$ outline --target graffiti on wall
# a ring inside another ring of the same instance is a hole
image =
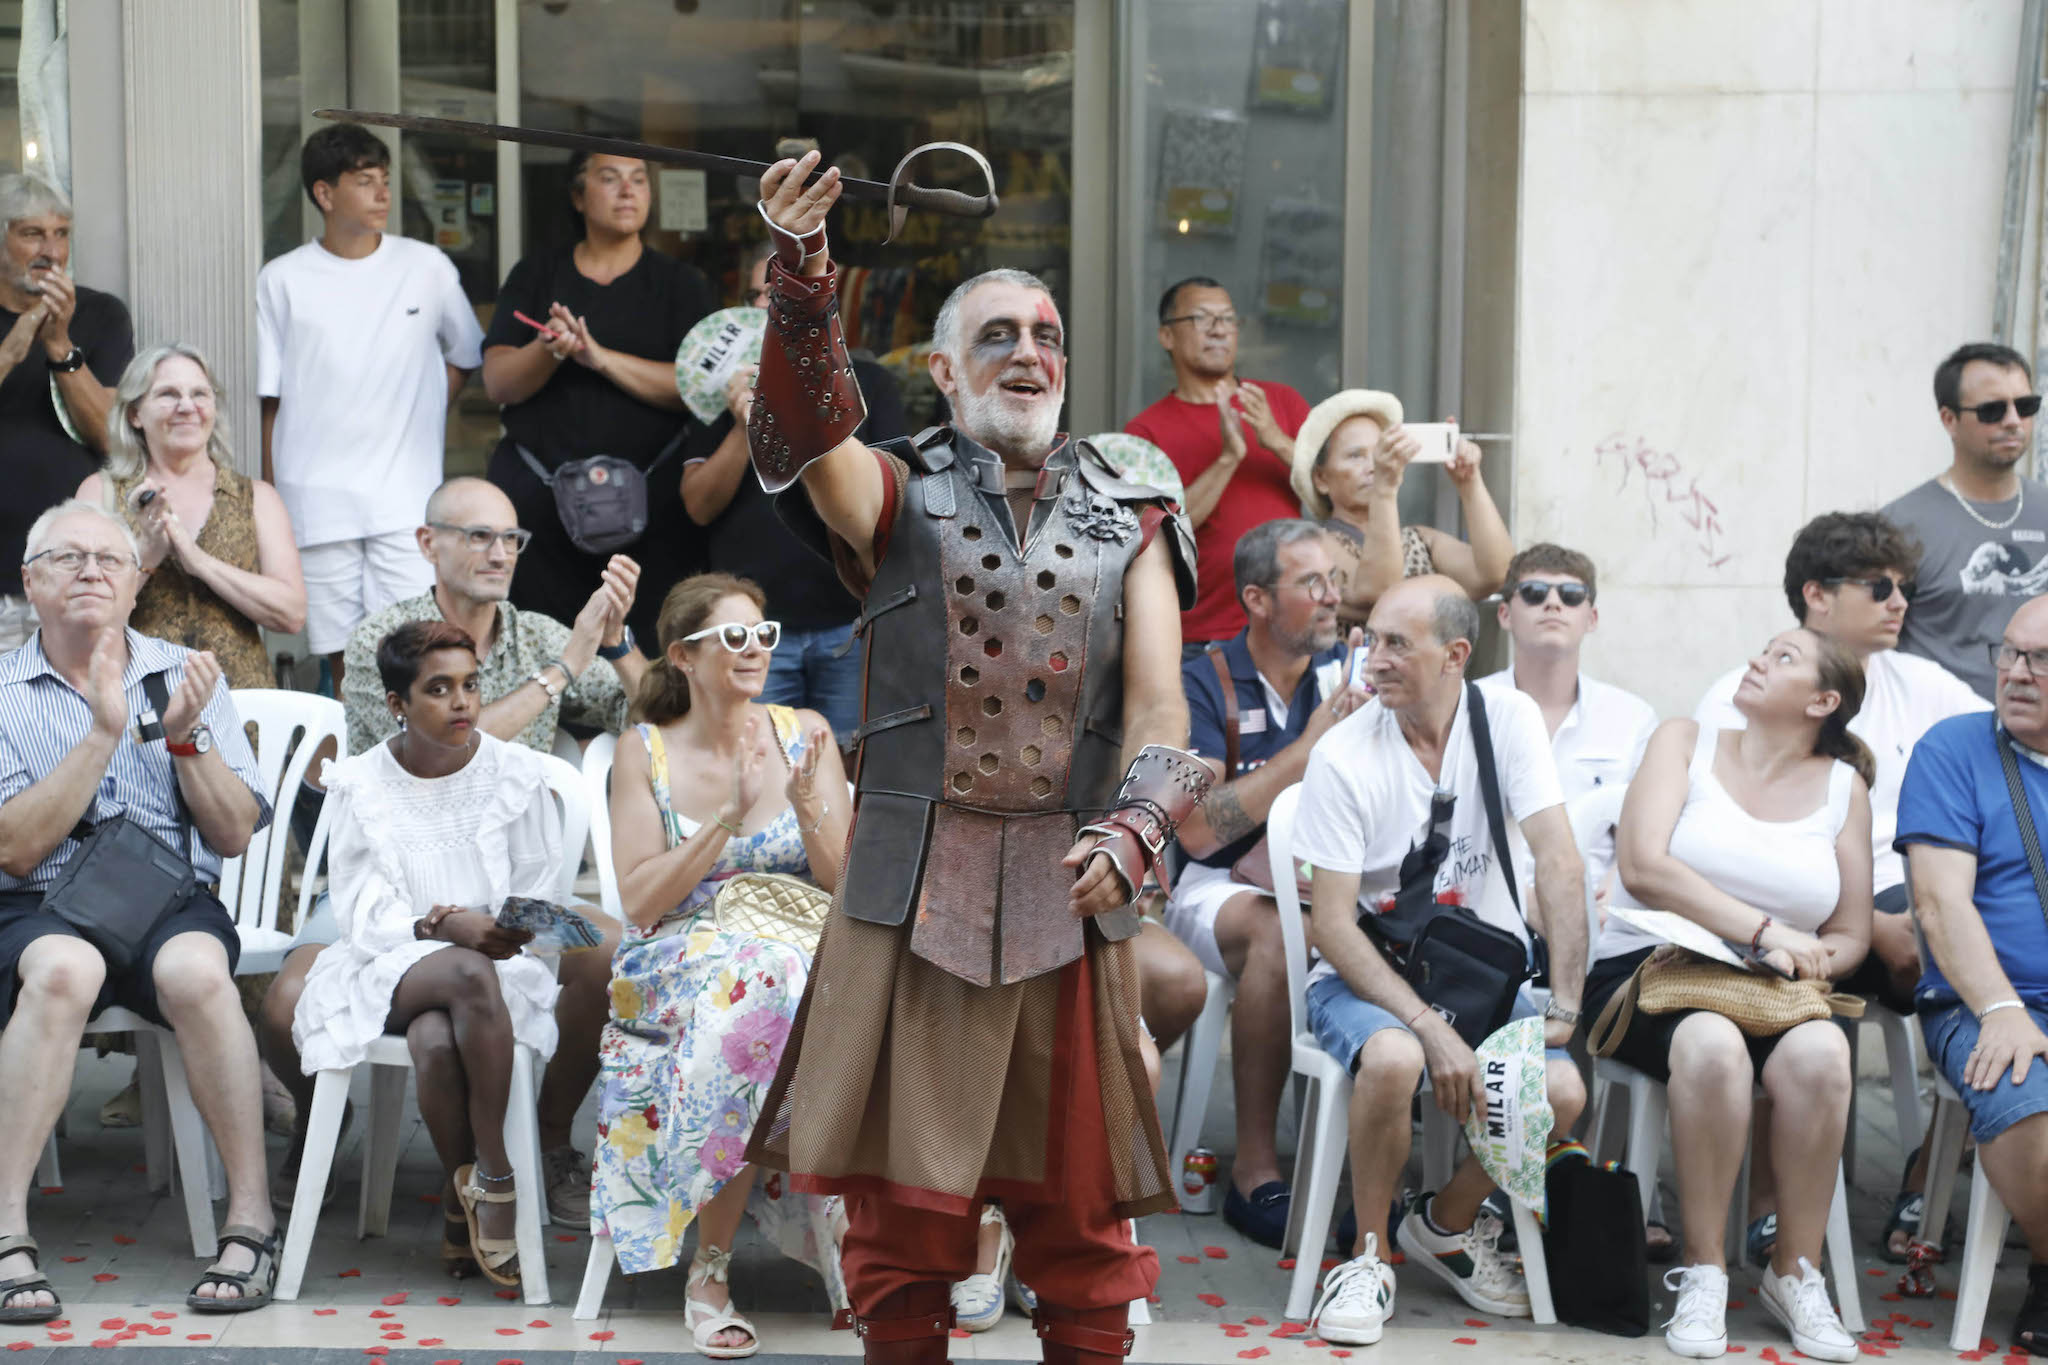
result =
[[[1665,532],[1667,518],[1671,518],[1673,529],[1701,555],[1707,568],[1718,568],[1730,560],[1718,507],[1674,453],[1657,449],[1645,440],[1617,434],[1604,439],[1594,447],[1596,467],[1618,475],[1617,492],[1640,488],[1654,531]]]

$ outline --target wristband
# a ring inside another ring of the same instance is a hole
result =
[[[732,836],[738,836],[742,834],[741,826],[736,823],[729,823],[720,815],[714,814],[714,821],[718,826],[724,829]]]
[[[826,230],[822,223],[809,233],[799,236],[776,224],[768,213],[765,200],[757,201],[757,209],[770,231],[771,239],[776,245],[777,254],[791,271],[800,269],[802,263],[825,253],[827,249]]]
[[[1774,922],[1771,916],[1765,915],[1754,933],[1750,942],[1750,947],[1752,954],[1761,954],[1762,950],[1760,941],[1763,935]]]
[[[626,626],[623,631],[620,643],[616,646],[605,646],[601,644],[596,652],[598,657],[609,662],[615,662],[636,650],[637,643],[630,626]]]
[[[807,835],[817,832],[822,826],[823,820],[829,812],[829,804],[822,804],[817,819],[811,826],[806,827],[799,824],[798,831],[800,835]]]
[[[2001,1000],[1992,1003],[1977,1012],[1977,1017],[1980,1022],[1987,1018],[1991,1013],[2007,1009],[2025,1009],[2025,1003],[2017,998]]]
[[[1406,1023],[1406,1028],[1412,1033],[1415,1025],[1421,1018],[1434,1012],[1434,1007],[1426,1004]]]

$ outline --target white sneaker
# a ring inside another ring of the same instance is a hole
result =
[[[1721,1266],[1702,1264],[1674,1268],[1664,1273],[1664,1288],[1677,1291],[1677,1303],[1665,1329],[1666,1346],[1675,1354],[1691,1358],[1716,1358],[1727,1351],[1726,1314],[1729,1280]]]
[[[1322,1292],[1308,1323],[1321,1340],[1341,1345],[1368,1345],[1380,1341],[1385,1321],[1393,1312],[1395,1293],[1393,1269],[1380,1261],[1377,1255],[1377,1236],[1366,1234],[1363,1254],[1331,1269],[1325,1277]]]
[[[991,1273],[976,1273],[952,1285],[950,1296],[958,1327],[970,1332],[984,1332],[998,1324],[1003,1316],[1006,1304],[1004,1286],[1015,1246],[1014,1237],[998,1205],[988,1204],[984,1208],[980,1222],[983,1227],[992,1223],[1000,1226],[1001,1232],[995,1265]]]
[[[1788,1329],[1796,1349],[1807,1356],[1827,1361],[1850,1362],[1859,1359],[1859,1345],[1844,1327],[1831,1302],[1824,1277],[1805,1257],[1799,1258],[1799,1275],[1777,1275],[1766,1268],[1760,1288],[1765,1307]]]
[[[1448,1282],[1468,1305],[1480,1311],[1507,1317],[1531,1317],[1531,1306],[1523,1276],[1516,1271],[1514,1260],[1499,1250],[1497,1243],[1504,1226],[1492,1211],[1482,1206],[1472,1226],[1462,1233],[1440,1234],[1429,1226],[1422,1211],[1431,1203],[1431,1195],[1417,1197],[1399,1224],[1397,1238],[1402,1249],[1415,1261]]]

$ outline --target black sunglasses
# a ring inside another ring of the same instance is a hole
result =
[[[2008,403],[2006,399],[1995,399],[1972,405],[1956,407],[1955,411],[1973,413],[1980,422],[1988,425],[2003,421]],[[2033,418],[2040,409],[2043,400],[2041,394],[2030,394],[2009,400],[2020,418]]]
[[[1512,590],[1526,604],[1532,607],[1542,606],[1548,599],[1553,587],[1564,607],[1575,608],[1587,602],[1590,597],[1589,589],[1581,583],[1560,582],[1556,583],[1534,580],[1525,580],[1516,584]]]
[[[1854,584],[1867,588],[1873,602],[1883,602],[1889,599],[1896,587],[1906,601],[1911,602],[1917,585],[1911,582],[1896,582],[1888,577],[1865,579],[1842,577],[1833,577],[1819,580],[1825,587],[1837,587],[1847,584]]]

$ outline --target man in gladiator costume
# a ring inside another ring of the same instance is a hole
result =
[[[823,223],[841,188],[831,170],[806,189],[814,152],[762,176],[762,209],[777,245],[750,442],[756,472],[771,493],[801,480],[779,509],[864,601],[857,628],[868,633],[855,818],[838,893],[803,1004],[748,1154],[807,1192],[844,1194],[850,1223],[841,1249],[847,1288],[868,1362],[945,1362],[952,1317],[948,1286],[974,1272],[980,1205],[999,1198],[1017,1237],[1014,1268],[1040,1299],[1034,1319],[1046,1362],[1101,1365],[1129,1353],[1126,1307],[1155,1284],[1157,1257],[1132,1241],[1125,1219],[1174,1206],[1168,1164],[1140,1056],[1133,898],[1210,781],[1207,766],[1181,751],[1188,715],[1179,687],[1179,609],[1193,598],[1193,540],[1177,507],[1156,489],[1127,483],[1096,451],[1056,433],[1067,368],[1061,319],[1043,284],[1020,271],[992,271],[963,283],[940,309],[930,367],[955,423],[873,449],[849,438],[865,411],[844,346]]]

